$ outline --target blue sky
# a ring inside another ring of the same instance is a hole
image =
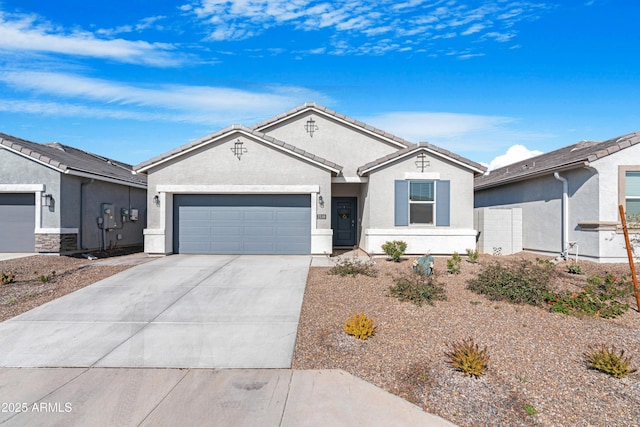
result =
[[[530,153],[545,152],[583,140],[604,140],[640,129],[640,33],[637,22],[640,3],[617,0],[500,0],[478,1],[436,0],[350,0],[329,2],[310,0],[192,0],[174,1],[112,0],[108,2],[20,0],[0,0],[0,132],[39,142],[58,142],[134,164],[232,124],[251,125],[311,100],[415,142],[428,141],[479,162],[488,163],[511,150],[507,160]]]

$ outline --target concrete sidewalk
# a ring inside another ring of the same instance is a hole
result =
[[[111,425],[124,426],[293,426],[392,426],[397,427],[436,426],[449,427],[454,425],[345,372],[336,370],[298,371],[279,369],[259,370],[211,369],[43,368],[0,368],[0,402],[7,412],[0,412],[0,424],[8,426],[38,425],[93,426]]]

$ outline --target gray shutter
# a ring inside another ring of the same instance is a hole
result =
[[[450,226],[450,180],[437,180],[436,183],[436,226]]]
[[[395,226],[408,226],[408,181],[404,180],[395,180]]]

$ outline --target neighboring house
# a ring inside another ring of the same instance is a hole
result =
[[[624,205],[627,215],[640,215],[640,133],[637,132],[602,142],[585,141],[497,169],[475,179],[475,207],[516,207],[522,209],[522,244],[524,249],[544,253],[577,255],[601,262],[624,262],[627,258],[618,207]]]
[[[473,228],[473,177],[486,171],[483,166],[427,143],[414,144],[313,103],[308,103],[250,128],[234,125],[137,165],[134,169],[136,173],[148,175],[148,227],[145,231],[145,252],[158,254],[181,253],[330,254],[334,247],[360,247],[371,253],[382,253],[381,246],[386,240],[405,240],[408,244],[408,253],[446,254],[475,247],[476,232]]]
[[[132,174],[131,166],[57,143],[39,144],[0,133],[0,252],[29,252],[67,254],[76,252],[142,244],[146,205],[146,177]]]

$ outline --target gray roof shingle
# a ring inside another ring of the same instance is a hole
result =
[[[323,165],[332,170],[338,172],[342,170],[342,166],[305,151],[272,137],[256,130],[240,125],[233,125],[226,128],[208,135],[141,163],[135,166],[133,170],[139,172],[144,172],[155,165],[186,152],[204,145],[215,139],[223,136],[234,131],[242,131],[280,147],[281,149],[303,157],[313,162]]]
[[[253,126],[251,129],[261,131],[276,123],[308,110],[315,110],[344,121],[354,126],[375,134],[381,137],[392,141],[402,146],[407,147],[413,145],[411,142],[369,125],[342,114],[316,103],[308,102],[283,113],[268,119]]]
[[[362,175],[378,167],[403,156],[416,151],[424,150],[428,150],[450,160],[460,163],[478,173],[482,173],[486,171],[486,167],[480,164],[458,155],[447,150],[426,142],[421,142],[417,144],[412,144],[408,147],[397,151],[368,163],[358,168],[358,175]]]
[[[474,187],[477,190],[493,187],[527,179],[548,173],[578,168],[636,144],[640,143],[640,132],[636,132],[601,142],[584,141],[493,170],[489,174],[475,178]]]
[[[80,172],[93,175],[98,179],[102,177],[123,182],[123,184],[132,184],[146,187],[147,183],[146,177],[133,174],[131,165],[108,158],[100,156],[58,143],[40,144],[2,133],[0,133],[0,145],[22,154],[33,159],[46,164],[63,173]]]

